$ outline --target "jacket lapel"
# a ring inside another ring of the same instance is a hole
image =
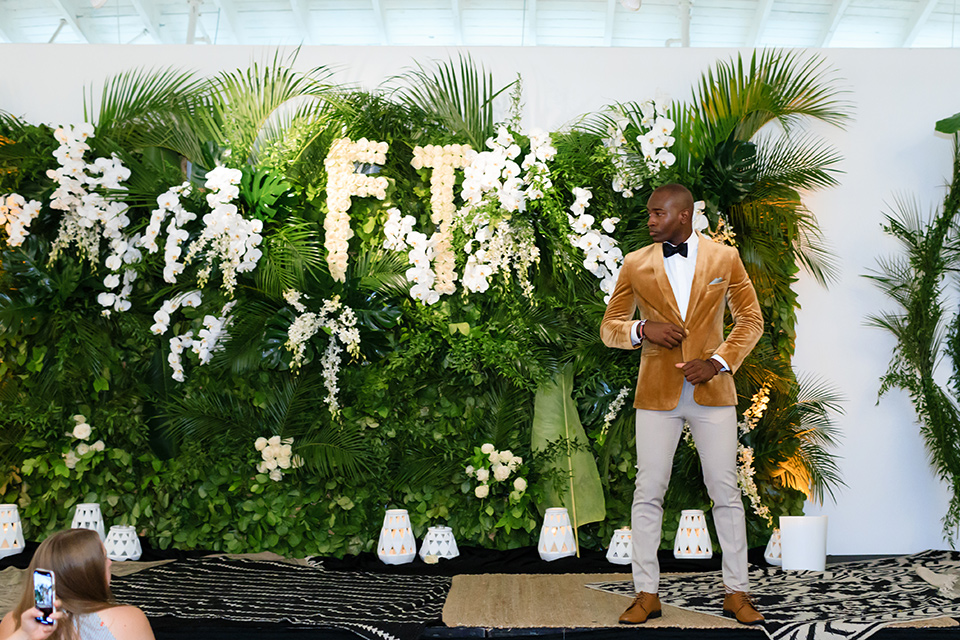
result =
[[[690,300],[688,307],[686,316],[688,319],[693,318],[698,311],[697,307],[700,300],[702,299],[710,272],[709,265],[713,257],[714,243],[706,238],[697,231],[699,239],[697,261],[691,288]]]

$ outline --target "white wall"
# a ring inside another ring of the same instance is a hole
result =
[[[808,505],[808,513],[830,515],[829,554],[907,553],[948,546],[940,533],[940,520],[947,507],[947,491],[931,470],[908,397],[896,390],[877,403],[878,378],[887,368],[894,342],[888,334],[865,326],[865,317],[891,305],[862,275],[875,266],[877,257],[895,252],[898,246],[880,230],[882,215],[896,193],[917,197],[927,210],[940,202],[951,167],[951,142],[933,131],[934,121],[960,111],[960,93],[952,81],[960,64],[960,50],[825,50],[821,52],[839,73],[856,107],[856,117],[846,130],[827,129],[823,132],[845,157],[841,187],[809,196],[808,202],[839,257],[841,279],[826,290],[805,276],[798,285],[801,305],[795,365],[803,373],[818,375],[843,389],[845,414],[836,418],[843,437],[837,451],[848,487],[839,491],[836,504]],[[677,99],[687,99],[700,74],[718,59],[728,59],[735,50],[698,49],[478,48],[470,50],[504,84],[520,73],[525,83],[526,124],[554,130],[573,118],[616,100],[643,100],[661,89]],[[209,74],[272,58],[273,49],[245,47],[0,45],[0,108],[35,122],[68,123],[82,119],[82,89],[119,72],[136,67],[175,67]],[[418,60],[446,57],[451,50],[432,48],[302,48],[297,64],[300,69],[326,64],[337,68],[336,82],[356,82],[369,89]]]

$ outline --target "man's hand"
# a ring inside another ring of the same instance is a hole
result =
[[[676,367],[682,369],[685,379],[692,384],[698,384],[709,381],[719,372],[720,363],[715,360],[708,360],[697,359],[682,363],[678,363]]]
[[[685,331],[680,327],[671,323],[646,321],[643,327],[643,339],[648,340],[656,345],[668,348],[673,348],[681,344],[682,340],[686,337]]]

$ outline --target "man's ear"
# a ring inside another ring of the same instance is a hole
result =
[[[692,218],[692,211],[689,209],[684,209],[679,212],[678,216],[681,223],[685,225],[691,222]]]

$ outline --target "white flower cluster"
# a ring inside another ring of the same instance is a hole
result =
[[[140,260],[140,254],[131,241],[121,233],[130,224],[125,203],[107,199],[99,193],[88,191],[87,187],[126,190],[121,183],[130,177],[130,171],[114,156],[96,159],[91,165],[85,162],[84,155],[90,148],[86,141],[94,135],[93,125],[86,123],[74,127],[68,126],[55,129],[54,136],[61,144],[53,154],[61,167],[47,171],[47,176],[57,183],[57,189],[53,192],[50,207],[65,212],[57,237],[51,248],[49,262],[55,261],[61,251],[76,243],[80,254],[96,268],[99,258],[99,239],[101,235],[111,241],[112,252],[105,265],[113,271],[118,271],[123,262],[131,264]]]
[[[263,460],[256,465],[257,473],[268,473],[271,480],[276,482],[282,480],[283,470],[302,467],[303,462],[300,456],[292,454],[293,438],[281,439],[277,434],[270,438],[258,437],[255,441],[254,445],[257,451],[261,452]]]
[[[625,401],[631,390],[631,387],[623,387],[609,406],[606,414],[604,415],[600,438],[605,438],[611,425],[618,415],[625,402]]]
[[[462,279],[464,287],[473,292],[485,292],[489,287],[489,278],[498,273],[513,268],[525,296],[530,297],[533,293],[533,286],[528,277],[528,270],[533,265],[539,263],[539,249],[536,245],[532,226],[518,219],[503,219],[496,223],[492,228],[485,215],[480,214],[469,220],[461,220],[461,225],[467,233],[473,232],[473,238],[466,243],[464,250],[468,255]],[[471,229],[471,225],[477,225],[475,230]],[[474,250],[474,242],[478,246]]]
[[[768,382],[763,384],[759,390],[755,393],[751,399],[751,406],[744,412],[742,421],[738,424],[740,434],[742,435],[752,431],[765,412],[769,402],[770,383]]]
[[[302,366],[306,344],[319,330],[326,329],[330,334],[330,339],[321,360],[322,372],[327,393],[325,400],[332,414],[336,415],[339,411],[339,404],[337,398],[338,388],[338,377],[341,361],[340,356],[345,345],[348,352],[355,357],[359,356],[360,335],[354,311],[340,302],[339,296],[335,296],[330,300],[325,300],[319,313],[307,312],[298,316],[288,329],[288,339],[284,346],[293,353],[291,368],[296,369]],[[294,295],[287,291],[283,296],[299,311],[305,309],[299,293]]]
[[[105,444],[102,440],[98,440],[92,444],[88,445],[85,441],[91,437],[92,433],[92,428],[87,421],[86,417],[80,414],[76,414],[73,418],[75,424],[72,430],[65,435],[83,441],[78,443],[75,449],[71,448],[68,452],[63,455],[64,462],[69,469],[74,469],[81,458],[91,452],[102,452],[105,448]]]
[[[506,127],[500,127],[496,138],[487,139],[486,144],[490,151],[468,154],[469,165],[465,165],[461,196],[470,206],[479,206],[488,194],[496,200],[503,209],[510,212],[521,212],[525,210],[527,194],[524,189],[524,182],[521,176],[521,167],[514,161],[522,151]]]
[[[593,227],[596,218],[586,212],[592,193],[586,189],[576,187],[572,190],[576,200],[570,207],[571,214],[568,214],[568,220],[574,232],[570,237],[571,244],[585,252],[584,267],[600,280],[600,288],[605,294],[604,302],[608,303],[616,284],[624,256],[616,240]],[[601,229],[607,233],[613,233],[620,218],[606,218],[601,223]]]
[[[325,237],[324,245],[327,250],[327,262],[333,279],[343,282],[346,276],[348,242],[353,236],[348,213],[352,196],[385,198],[388,181],[385,177],[374,177],[355,173],[356,163],[382,165],[386,163],[387,142],[370,141],[364,138],[354,142],[347,138],[340,138],[333,143],[324,162],[328,175],[326,188],[328,212],[324,220]]]
[[[188,181],[182,184],[171,188],[157,198],[158,208],[152,211],[150,221],[141,241],[141,246],[145,247],[150,254],[156,253],[159,249],[157,241],[162,225],[168,214],[173,214],[167,227],[167,238],[164,250],[165,263],[163,271],[163,279],[169,283],[176,283],[177,275],[183,272],[186,264],[179,262],[182,251],[182,245],[190,236],[183,226],[197,218],[196,214],[188,211],[183,207],[180,201],[180,196],[189,196],[192,190],[192,186]]]
[[[737,471],[738,483],[743,494],[749,498],[754,511],[759,517],[764,518],[767,522],[768,526],[773,527],[773,520],[769,508],[762,503],[757,487],[754,480],[755,471],[753,467],[754,453],[752,448],[739,443],[738,448],[738,467]]]
[[[406,272],[407,281],[413,284],[410,290],[410,296],[429,306],[439,301],[441,293],[452,293],[456,291],[453,282],[456,278],[456,273],[452,270],[453,256],[449,249],[449,232],[443,240],[447,255],[444,259],[444,265],[451,267],[451,275],[447,276],[446,284],[441,292],[438,274],[431,268],[431,264],[437,256],[437,248],[441,235],[439,231],[428,238],[425,234],[412,230],[416,220],[411,215],[403,216],[399,209],[391,208],[384,228],[385,234],[384,248],[398,251],[408,251],[408,261],[411,266]],[[438,258],[437,267],[441,266]]]
[[[223,348],[218,342],[226,335],[226,329],[231,320],[230,313],[235,305],[235,300],[225,304],[219,316],[206,315],[202,322],[204,328],[199,330],[195,339],[193,329],[181,335],[169,339],[170,351],[167,358],[173,372],[171,377],[178,382],[184,382],[185,376],[182,361],[182,355],[185,350],[189,349],[198,356],[200,365],[208,364],[215,353]],[[157,313],[166,313],[166,309],[176,310],[180,306],[199,306],[200,296],[198,292],[191,292],[176,299],[164,303],[165,307]]]
[[[220,166],[207,173],[205,187],[212,191],[206,195],[207,204],[211,207],[211,212],[204,215],[202,219],[204,226],[202,233],[191,245],[183,263],[188,264],[198,255],[206,251],[205,265],[198,274],[198,282],[201,287],[206,284],[214,265],[218,260],[223,279],[223,288],[231,297],[236,285],[236,274],[253,271],[263,253],[258,248],[262,240],[261,232],[264,224],[258,219],[248,220],[242,217],[232,202],[239,194],[239,185],[242,175],[242,171]]]
[[[492,443],[486,443],[481,446],[481,451],[486,457],[483,465],[478,468],[467,466],[465,472],[470,477],[475,477],[479,484],[475,488],[474,493],[477,498],[484,499],[489,495],[491,482],[506,482],[512,473],[518,469],[523,463],[523,459],[519,456],[514,456],[510,450],[497,451]],[[527,486],[526,480],[521,477],[516,477],[513,482],[513,490],[510,494],[511,502],[517,502],[526,490]]]
[[[198,290],[182,293],[175,297],[162,303],[160,309],[153,314],[154,324],[150,327],[150,331],[156,335],[163,335],[168,330],[172,315],[182,306],[194,308],[198,307],[202,301],[202,293]]]
[[[423,167],[432,168],[431,179],[431,220],[436,226],[436,230],[429,240],[433,253],[434,267],[433,271],[435,279],[431,290],[438,295],[434,296],[430,293],[430,286],[426,287],[427,291],[410,291],[414,298],[422,300],[430,305],[442,294],[449,295],[454,293],[456,288],[454,283],[457,277],[455,269],[455,257],[451,247],[451,227],[456,207],[454,200],[455,172],[467,165],[468,157],[476,156],[468,145],[451,144],[443,146],[429,145],[425,147],[416,146],[411,164],[418,170]],[[422,280],[412,279],[408,271],[408,281],[414,282],[415,287],[422,287]],[[416,272],[421,279],[429,276]]]
[[[27,201],[18,194],[13,193],[5,195],[0,195],[0,225],[3,225],[7,234],[7,244],[11,247],[21,246],[28,233],[28,229],[31,223],[39,214],[41,203],[35,200]]]
[[[528,133],[531,148],[521,164],[521,168],[526,172],[523,177],[524,183],[528,185],[526,192],[528,199],[535,200],[543,199],[546,191],[553,187],[547,162],[552,161],[558,151],[552,145],[550,134],[536,127]]]
[[[48,171],[46,175],[58,184],[49,207],[65,212],[49,255],[49,262],[55,261],[61,251],[76,243],[81,254],[96,268],[99,256],[101,234],[109,243],[110,251],[103,264],[112,272],[104,278],[103,284],[109,290],[98,295],[97,301],[105,308],[102,314],[110,315],[112,311],[123,312],[132,307],[129,298],[137,272],[130,268],[124,269],[121,289],[117,292],[110,291],[121,287],[120,269],[141,261],[141,253],[137,246],[140,242],[139,235],[127,236],[122,232],[131,222],[126,213],[128,207],[125,203],[106,198],[99,192],[87,189],[127,190],[121,183],[129,178],[130,172],[116,156],[98,158],[91,164],[86,163],[83,156],[90,148],[86,142],[94,133],[92,125],[86,123],[75,127],[59,127],[54,134],[60,145],[53,153],[61,167]]]
[[[642,187],[644,178],[657,175],[661,169],[672,166],[676,161],[675,155],[669,150],[676,140],[671,136],[676,124],[666,116],[667,101],[662,100],[649,100],[640,104],[641,116],[641,133],[636,139],[639,144],[644,165],[641,172],[631,165],[631,155],[627,148],[627,140],[624,134],[628,121],[624,118],[619,118],[611,128],[610,135],[604,142],[608,149],[616,171],[612,184],[614,190],[621,193],[626,198],[632,197],[634,191]]]

